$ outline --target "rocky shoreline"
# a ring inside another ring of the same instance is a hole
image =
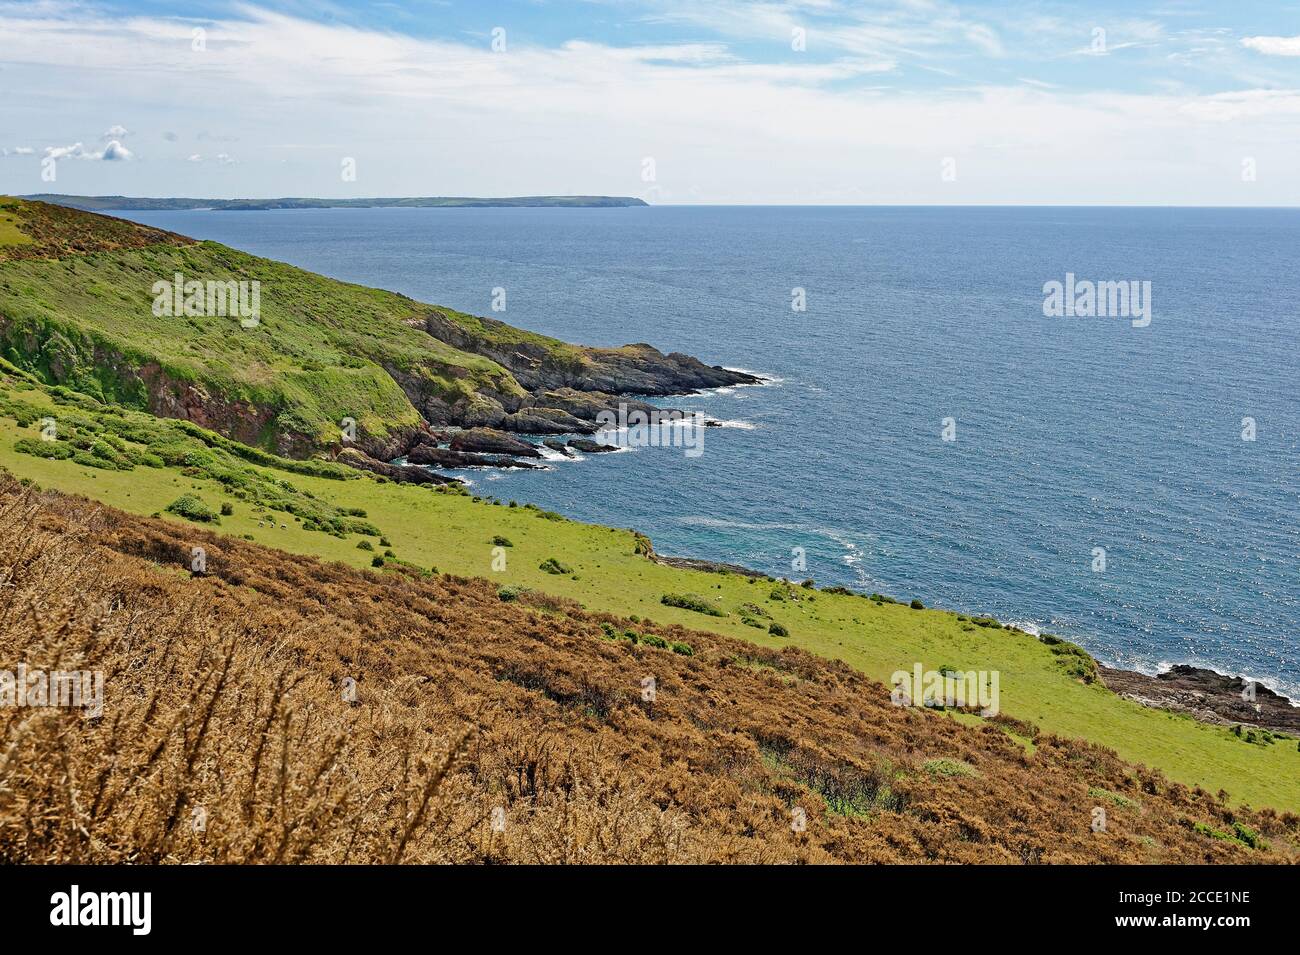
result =
[[[1181,664],[1155,676],[1106,666],[1093,659],[1103,685],[1118,695],[1147,707],[1183,713],[1205,723],[1228,726],[1242,726],[1244,731],[1256,730],[1300,737],[1300,706],[1262,684],[1224,675],[1208,669]],[[642,536],[642,551],[648,559],[666,566],[716,573],[728,573],[763,579],[771,576],[737,564],[692,558],[658,555],[647,537]]]
[[[542,446],[572,459],[577,453],[595,454],[616,451],[620,448],[590,439],[602,429],[602,414],[621,420],[636,413],[650,426],[687,416],[682,410],[652,405],[635,396],[689,395],[709,388],[763,384],[766,379],[750,373],[705,364],[692,357],[676,353],[665,354],[644,343],[616,349],[585,349],[581,374],[571,367],[552,368],[547,354],[532,355],[525,346],[505,355],[437,314],[427,320],[448,343],[484,354],[504,365],[519,381],[535,388],[530,394],[507,405],[485,396],[477,408],[449,416],[427,417],[420,425],[378,442],[361,439],[356,445],[339,448],[334,455],[337,461],[399,481],[415,483],[458,483],[457,478],[438,475],[434,481],[427,480],[428,469],[500,468],[539,469],[547,466],[532,462],[543,457]],[[544,438],[539,445],[518,435]],[[722,423],[706,418],[705,426],[719,427]],[[579,435],[561,441],[555,435]]]
[[[1211,670],[1187,665],[1177,665],[1155,676],[1099,665],[1098,669],[1104,684],[1115,693],[1148,707],[1186,713],[1204,722],[1220,725],[1238,725],[1292,735],[1300,735],[1300,707],[1261,684],[1223,675]]]

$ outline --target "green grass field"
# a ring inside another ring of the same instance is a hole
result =
[[[20,229],[18,216],[12,211],[6,209],[0,204],[0,246],[31,245],[32,239]]]
[[[494,504],[459,494],[347,475],[348,479],[300,473],[317,465],[285,461],[282,468],[254,462],[194,437],[190,424],[155,447],[193,442],[182,464],[118,469],[88,466],[71,458],[40,457],[14,449],[20,439],[39,440],[39,414],[83,417],[82,438],[98,414],[82,399],[79,410],[47,388],[9,376],[0,379],[0,451],[0,466],[49,488],[80,494],[128,511],[186,523],[164,511],[182,494],[196,495],[215,512],[225,503],[231,510],[215,529],[284,550],[365,567],[390,547],[398,559],[443,572],[489,578],[504,586],[527,587],[575,599],[590,609],[724,633],[766,646],[792,645],[844,661],[885,683],[897,669],[949,667],[1000,672],[1001,711],[1050,732],[1087,739],[1114,749],[1124,758],[1158,768],[1175,781],[1228,792],[1235,801],[1300,812],[1300,756],[1295,739],[1280,738],[1269,746],[1245,742],[1224,728],[1145,708],[1073,678],[1051,647],[1024,633],[971,626],[950,612],[876,603],[860,597],[793,588],[797,600],[771,600],[774,582],[662,566],[641,556],[634,532],[553,519],[535,509]],[[307,528],[359,508],[389,546],[356,532],[336,536]],[[742,604],[755,604],[790,633],[786,639],[742,623]],[[664,594],[693,595],[725,612],[719,617],[662,604]],[[181,428],[140,414],[125,431],[149,441],[152,428]],[[549,574],[539,566],[553,557],[572,572]],[[148,444],[126,441],[128,456],[144,453]],[[265,502],[273,499],[298,511],[268,509]],[[494,571],[494,558],[503,554],[506,568]],[[124,412],[104,408],[105,422]],[[496,537],[511,541],[494,554]],[[357,547],[361,540],[372,541],[373,551]]]
[[[421,417],[387,368],[417,383],[415,391],[446,406],[474,400],[481,387],[495,394],[523,394],[513,376],[491,360],[459,351],[404,323],[427,308],[396,294],[335,281],[213,243],[165,246],[55,260],[22,260],[0,264],[1,353],[12,363],[83,392],[135,408],[149,408],[149,396],[139,376],[125,370],[156,366],[168,382],[195,385],[225,406],[273,412],[275,420],[261,445],[273,448],[275,432],[303,435],[319,446],[335,442],[342,418],[354,418],[361,436],[384,438],[395,428],[415,426]],[[260,315],[257,326],[244,328],[239,315],[154,314],[155,282],[171,283],[178,274],[187,282],[259,282]]]

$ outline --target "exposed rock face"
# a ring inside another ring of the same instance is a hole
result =
[[[459,451],[503,454],[518,457],[540,458],[542,455],[535,445],[512,436],[503,432],[488,428],[473,428],[453,434],[450,444],[452,450]]]
[[[587,439],[575,438],[568,441],[568,446],[579,451],[587,453],[601,453],[617,451],[618,447],[600,443]]]
[[[498,454],[484,454],[445,449],[426,444],[421,444],[412,449],[407,456],[408,463],[450,469],[484,467],[528,469],[544,469],[544,465],[537,464]]]
[[[440,366],[432,367],[403,368],[385,364],[383,369],[398,385],[425,421],[434,426],[499,427],[507,415],[518,409],[527,395],[509,375],[503,375],[480,382],[477,389],[468,392],[457,390],[447,391],[441,383],[442,376],[456,377],[458,369]]]
[[[486,331],[483,335],[463,326],[436,309],[430,309],[424,327],[429,334],[454,347],[490,358],[511,371],[523,386],[532,391],[570,388],[578,391],[656,395],[682,394],[704,388],[761,383],[757,376],[706,364],[688,355],[673,352],[667,355],[642,342],[613,349],[574,347],[564,350],[549,347],[544,341],[520,340],[509,325],[487,317],[477,319]]]
[[[574,457],[574,451],[568,447],[565,443],[557,439],[547,439],[542,442],[544,446],[556,451],[569,458]]]
[[[1150,707],[1185,712],[1203,721],[1221,724],[1242,724],[1294,734],[1300,730],[1300,708],[1291,705],[1287,699],[1260,684],[1253,685],[1254,702],[1242,698],[1247,683],[1238,677],[1230,677],[1193,666],[1179,665],[1154,677],[1130,671],[1098,666],[1103,682],[1116,693]]]
[[[621,410],[630,416],[636,411],[644,415],[648,423],[655,424],[661,415],[683,416],[684,412],[674,409],[660,408],[637,399],[600,392],[585,392],[570,388],[562,388],[535,393],[529,400],[538,405],[561,410],[582,422],[592,422],[590,430],[571,429],[580,433],[594,433],[598,416],[603,412],[609,412],[617,418]]]
[[[380,475],[399,483],[431,484],[438,485],[459,484],[464,483],[457,479],[437,474],[422,467],[407,465],[396,465],[376,460],[354,448],[343,448],[335,460],[353,467]]]
[[[656,555],[651,553],[651,559],[660,564],[678,568],[698,570],[715,573],[729,573],[757,579],[765,579],[768,575],[737,564],[690,558]]]
[[[500,423],[502,429],[516,432],[536,434],[577,433],[593,433],[596,429],[594,425],[581,420],[559,409],[530,407],[504,417]]]
[[[570,377],[560,383],[585,391],[624,392],[660,396],[687,393],[701,389],[737,385],[760,384],[761,379],[753,375],[716,366],[709,366],[691,356],[679,353],[664,354],[648,344],[638,343],[615,349],[582,349],[590,364],[582,374]]]

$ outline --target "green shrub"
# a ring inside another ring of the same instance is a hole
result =
[[[52,442],[28,438],[23,438],[15,442],[13,450],[38,457],[63,460],[73,457],[75,450],[65,442]]]
[[[1260,838],[1259,834],[1243,823],[1239,821],[1234,821],[1233,828],[1237,840],[1243,843],[1253,849],[1266,848],[1267,844]]]
[[[938,777],[962,777],[979,778],[981,774],[973,767],[963,761],[947,758],[938,758],[925,761],[923,765],[924,770],[931,775]]]
[[[572,573],[572,568],[564,564],[554,557],[549,557],[539,565],[539,569],[549,574],[556,575],[564,575]]]
[[[165,508],[166,511],[191,521],[205,523],[220,524],[219,515],[195,495],[186,494],[174,501]]]
[[[385,564],[385,557],[377,555],[372,558],[371,566],[377,568],[382,568]]]
[[[504,602],[511,602],[517,600],[521,592],[520,588],[513,586],[504,586],[498,589],[497,595],[499,599]],[[603,624],[602,628],[609,625]]]
[[[676,607],[716,617],[722,617],[726,614],[714,604],[696,595],[689,594],[685,595],[665,594],[661,598],[661,603],[667,606]]]
[[[492,538],[492,544],[496,546],[505,547],[512,547],[514,546],[512,542],[509,538],[498,535]]]
[[[910,603],[910,608],[916,610],[920,610],[925,609],[923,603],[918,599],[913,599]]]
[[[660,637],[654,634],[642,634],[640,638],[640,643],[660,649],[667,649],[669,645],[667,641]]]
[[[1057,656],[1057,662],[1066,670],[1067,674],[1088,684],[1096,683],[1100,677],[1096,661],[1080,646],[1058,638],[1050,648],[1052,653]]]
[[[1125,796],[1099,787],[1091,787],[1088,791],[1089,796],[1095,799],[1105,799],[1125,809],[1135,810],[1140,808],[1140,804],[1136,801]]]
[[[229,516],[233,515],[233,505],[228,502],[223,502],[220,506],[220,512],[221,516]]]
[[[373,551],[374,547],[369,540],[363,539],[357,543],[357,549],[368,551]]]
[[[683,642],[674,641],[670,643],[670,648],[673,653],[685,656],[693,656],[693,649],[690,645]]]
[[[1235,821],[1231,832],[1218,830],[1208,824],[1199,821],[1193,823],[1193,829],[1198,832],[1220,841],[1235,842],[1246,847],[1254,849],[1268,849],[1268,844],[1256,832],[1239,821]]]
[[[774,636],[779,637],[789,637],[789,632],[787,628],[778,622],[772,622],[769,627],[769,633]]]

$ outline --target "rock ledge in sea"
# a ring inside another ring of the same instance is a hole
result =
[[[1300,707],[1295,707],[1284,697],[1261,684],[1254,684],[1254,702],[1242,698],[1247,681],[1189,665],[1178,665],[1154,677],[1139,673],[1098,665],[1104,684],[1118,694],[1148,707],[1184,712],[1206,722],[1224,725],[1238,724],[1292,734],[1300,734]]]

